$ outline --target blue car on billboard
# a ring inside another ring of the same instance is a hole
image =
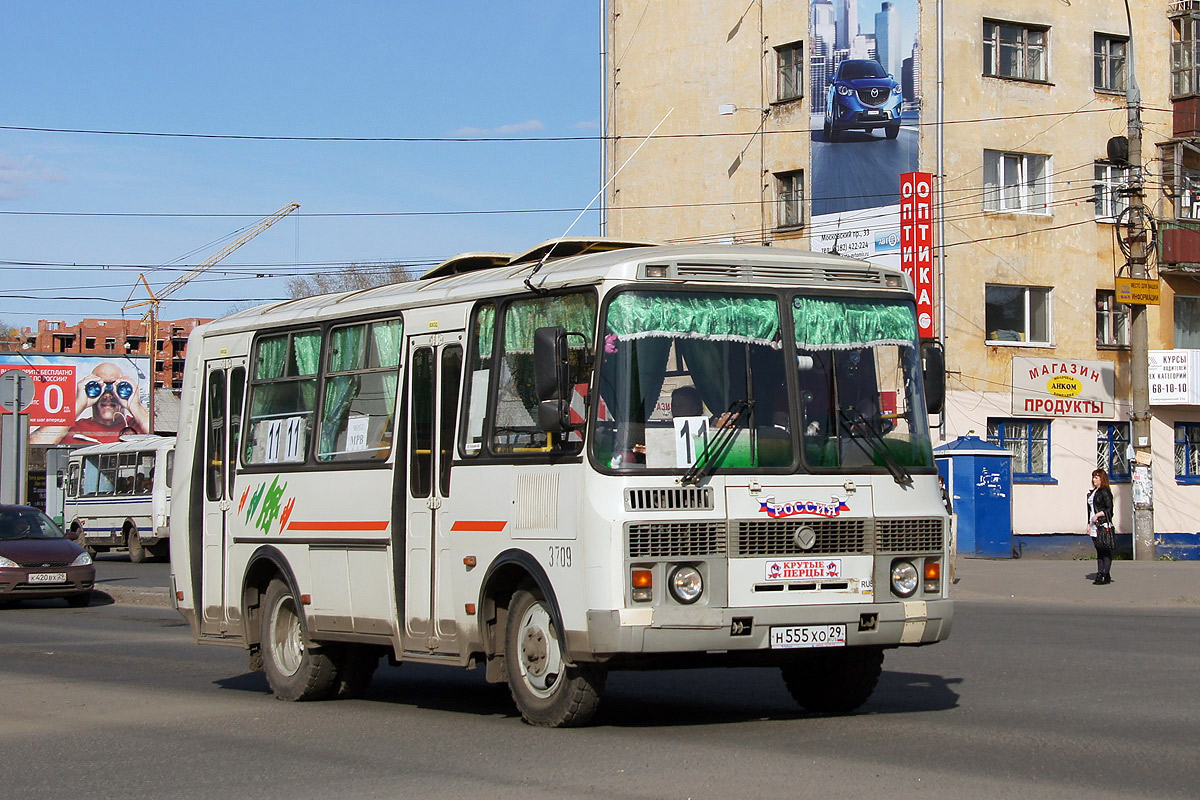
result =
[[[883,128],[888,139],[895,139],[899,133],[901,122],[902,90],[900,84],[874,59],[849,59],[841,62],[827,91],[824,113],[824,130],[826,141],[839,142],[843,131],[854,129],[866,131]]]

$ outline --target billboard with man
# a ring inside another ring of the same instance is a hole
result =
[[[150,433],[152,428],[149,411],[152,382],[149,378],[150,359],[119,356],[101,357],[66,355],[0,354],[0,374],[17,370],[33,380],[32,399],[23,410],[29,417],[30,445],[65,445],[80,446],[118,441],[121,435]]]

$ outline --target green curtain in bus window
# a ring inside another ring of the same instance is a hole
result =
[[[286,367],[287,335],[260,338],[258,345],[254,376],[256,380],[268,379],[282,377]]]
[[[339,372],[360,369],[364,366],[362,348],[365,325],[356,325],[335,329],[331,334],[330,342],[329,363],[328,368],[330,372]]]
[[[476,329],[478,338],[477,351],[478,359],[483,360],[490,359],[493,352],[495,333],[495,322],[496,314],[495,307],[489,304],[479,308],[476,317]]]
[[[590,346],[595,318],[595,299],[589,294],[572,295],[516,301],[509,306],[505,313],[505,352],[533,352],[534,332],[538,327],[557,325],[564,327],[569,332],[583,333]],[[579,341],[577,337],[570,343],[576,347]]]
[[[916,325],[912,308],[909,304],[882,302],[859,302],[797,297],[793,301],[793,314],[797,343],[800,347],[812,350],[857,348],[869,345],[889,344],[912,346],[916,337]]]
[[[403,335],[402,320],[396,319],[372,325],[372,339],[374,347],[368,364],[372,367],[386,368],[390,371],[383,374],[383,388],[389,416],[394,413],[399,366]]]
[[[311,411],[315,406],[317,383],[315,379],[319,368],[321,341],[321,333],[313,331],[293,334],[293,348],[297,370],[297,374],[304,376],[314,376],[314,380],[301,382],[299,386],[305,409]]]
[[[335,454],[339,434],[345,429],[346,414],[350,402],[358,392],[359,382],[357,376],[339,375],[327,378],[324,412],[318,458],[326,461]],[[365,325],[356,325],[336,329],[331,333],[328,366],[328,372],[343,372],[362,369]]]
[[[776,301],[772,298],[745,297],[701,294],[664,294],[651,297],[638,293],[624,293],[615,298],[609,307],[607,325],[610,332],[625,340],[652,337],[688,337],[745,342],[778,346],[779,318]]]

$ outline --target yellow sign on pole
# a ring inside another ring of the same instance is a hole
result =
[[[1137,279],[1117,277],[1115,287],[1115,298],[1117,302],[1129,305],[1160,305],[1160,285],[1158,280]]]

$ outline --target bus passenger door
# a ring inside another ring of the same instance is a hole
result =
[[[228,630],[227,602],[237,602],[237,597],[227,597],[226,554],[230,541],[229,522],[236,513],[234,506],[235,472],[245,381],[245,358],[208,361],[205,369],[204,468],[201,623],[201,632],[207,634],[223,634]]]
[[[454,650],[457,631],[449,581],[439,578],[447,566],[438,555],[448,549],[447,531],[439,522],[441,509],[450,492],[450,468],[453,455],[463,357],[461,331],[413,337],[410,341],[408,358],[409,458],[404,600],[405,650],[418,652]]]

